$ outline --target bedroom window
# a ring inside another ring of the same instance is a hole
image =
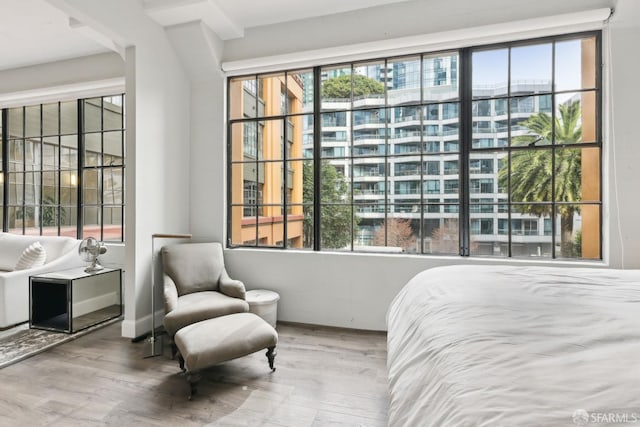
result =
[[[460,49],[317,67],[310,69],[229,78],[228,171],[228,245],[305,248],[314,250],[387,252],[484,256],[601,259],[601,173],[599,32]],[[260,201],[243,190],[249,185],[263,195]],[[284,149],[279,142],[286,138],[291,143]]]
[[[314,116],[306,113],[312,111],[308,106],[313,104],[312,71],[303,70],[233,79],[229,85],[230,102],[229,149],[229,214],[230,222],[229,243],[233,245],[276,247],[285,245],[299,248],[312,246],[312,233],[305,231],[312,227],[313,205],[309,184],[312,179],[313,165],[308,159],[314,157],[312,133],[303,134],[302,128],[313,128]],[[332,143],[326,146],[325,155],[340,155],[342,149],[340,125],[344,118],[337,114],[323,118],[329,131],[325,137]]]
[[[470,255],[485,255],[596,259],[601,259],[601,145],[600,116],[599,35],[591,34],[470,49],[469,56],[471,72],[469,93],[473,108],[473,120],[482,105],[492,114],[482,114],[482,119],[490,122],[496,138],[506,139],[506,145],[472,144],[469,151],[471,192],[491,193],[496,190],[481,177],[477,162],[492,158],[498,167],[492,179],[496,181],[497,191],[489,204],[500,207],[496,214],[483,216],[500,221],[499,233],[491,240],[469,238]],[[471,138],[481,138],[474,127]]]
[[[3,109],[2,160],[1,190],[4,197],[2,206],[3,230],[10,233],[40,235],[62,235],[80,238],[92,236],[104,241],[123,242],[124,194],[124,95],[118,95]]]

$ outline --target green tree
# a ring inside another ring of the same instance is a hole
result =
[[[513,200],[524,202],[552,201],[552,184],[555,177],[555,202],[575,202],[581,200],[581,149],[555,149],[555,173],[552,169],[551,151],[544,149],[513,150],[511,157],[511,184],[510,193]],[[581,114],[580,100],[571,103],[560,105],[555,121],[555,139],[557,144],[580,142],[582,133],[580,122]],[[558,209],[561,225],[561,256],[570,257],[574,254],[573,239],[573,216],[580,209],[572,205],[559,205]],[[551,115],[540,112],[519,123],[538,135],[535,141],[551,141],[553,129]],[[553,216],[550,204],[519,205],[520,212],[543,216]],[[501,187],[508,188],[509,172],[507,168],[502,168],[499,172],[498,179]],[[514,145],[532,145],[531,136],[514,138]]]
[[[58,213],[58,207],[55,203],[55,199],[50,196],[43,196],[42,217],[42,224],[44,227],[51,226],[57,226],[59,221],[60,224],[64,224],[66,220],[66,210],[64,207],[60,207],[59,212],[59,220],[58,222],[56,216]]]
[[[348,195],[349,189],[344,177],[339,174],[335,167],[323,161],[321,168],[321,181],[320,186],[321,196],[321,248],[342,248],[350,245],[352,241],[352,218],[353,218],[354,236],[357,232],[358,218],[352,216],[351,203],[345,203],[345,199]],[[311,247],[313,236],[313,203],[314,199],[313,166],[311,162],[305,162],[303,166],[304,242],[304,247]]]
[[[357,97],[358,96],[373,94],[384,94],[384,85],[378,81],[362,75],[356,74],[351,75],[349,74],[331,78],[325,81],[322,86],[321,94],[323,98],[351,98],[351,90],[352,78],[353,80],[353,95]]]

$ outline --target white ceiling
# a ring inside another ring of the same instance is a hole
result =
[[[41,0],[0,0],[0,70],[82,56],[107,51],[102,45],[82,35],[70,28],[68,17],[45,1]]]
[[[143,0],[144,8],[151,17],[164,26],[174,25],[197,20],[203,20],[221,39],[225,40],[244,36],[244,30],[248,28],[333,14],[368,8],[393,3],[401,2],[409,0],[257,0]]]
[[[242,37],[247,28],[344,12],[408,0],[201,0],[200,0],[142,0],[146,13],[163,26],[167,26],[200,20],[206,24],[223,40]],[[0,0],[0,70],[14,68],[110,51],[104,40],[100,41],[97,37],[90,37],[86,27],[70,24],[69,18],[45,0]]]

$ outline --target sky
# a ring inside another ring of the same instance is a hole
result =
[[[552,43],[511,48],[511,81],[552,81]],[[569,41],[556,43],[556,91],[581,89],[581,40],[571,40]],[[506,84],[508,75],[508,48],[495,50],[481,51],[473,53],[473,86]]]

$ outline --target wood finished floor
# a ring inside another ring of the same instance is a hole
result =
[[[286,324],[278,324],[279,339],[275,373],[270,373],[264,351],[216,366],[204,372],[196,398],[188,402],[188,385],[175,360],[170,360],[168,347],[165,356],[143,359],[146,342],[134,343],[120,336],[119,322],[0,370],[0,426],[206,426],[386,426],[388,401],[386,375],[386,334],[378,332],[366,332]]]

